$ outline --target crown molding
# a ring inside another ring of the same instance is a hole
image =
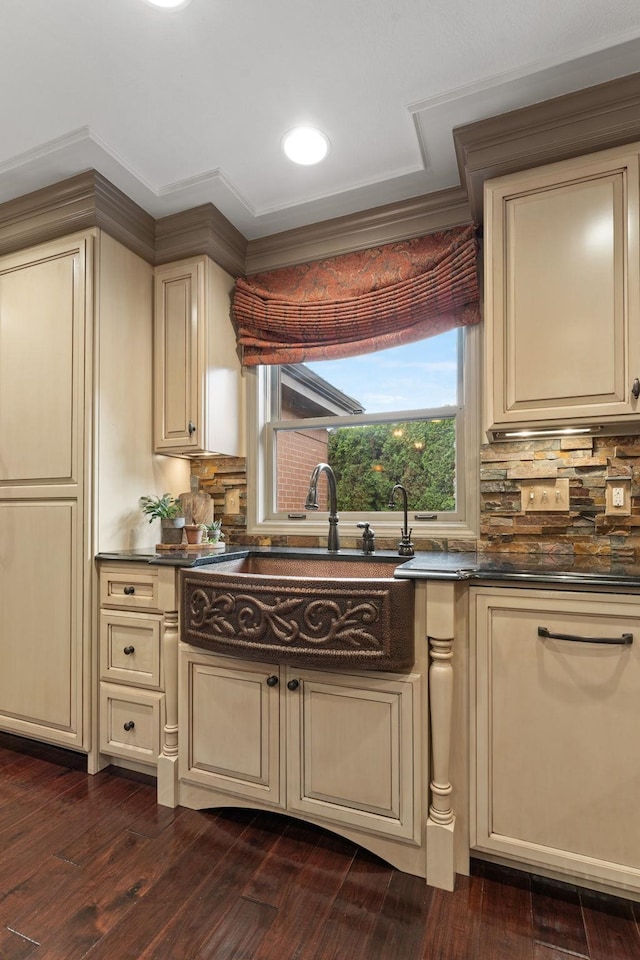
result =
[[[471,214],[465,190],[460,186],[399,202],[293,229],[248,242],[245,265],[247,275],[351,252],[388,243],[404,240],[471,222]]]
[[[94,227],[103,229],[149,262],[154,262],[154,219],[95,170],[90,170],[55,184],[0,204],[0,255],[66,235],[70,233]]]
[[[105,178],[93,170],[95,184],[94,192],[96,219],[96,225],[147,261],[153,263],[155,251],[155,219]]]
[[[640,72],[456,128],[453,135],[461,181],[466,186],[473,218],[478,223],[482,222],[484,180],[640,140]]]
[[[98,226],[153,265],[206,253],[233,276],[261,272],[407,239],[471,222],[482,223],[484,180],[640,140],[640,72],[454,129],[453,137],[463,185],[249,241],[210,203],[156,220],[94,169],[0,205],[0,255],[81,230]]]
[[[214,205],[209,203],[185,211],[164,217],[156,221],[155,238],[155,263],[160,264],[203,254],[207,255],[232,275],[237,276],[245,272],[246,239]]]
[[[153,265],[205,254],[234,276],[263,271],[403,240],[471,222],[471,213],[464,188],[457,187],[249,241],[210,203],[156,220],[94,169],[85,172],[0,205],[0,255],[90,228],[100,228]]]

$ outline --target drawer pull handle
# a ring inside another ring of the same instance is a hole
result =
[[[135,652],[135,647],[132,645],[128,645],[123,650],[123,652],[127,657]]]
[[[135,725],[134,721],[131,720],[124,723],[124,729],[127,733],[128,732],[134,729]]]
[[[278,685],[279,680],[277,676],[276,675],[272,675],[267,678],[266,682],[269,687],[274,687]]]
[[[296,679],[291,679],[287,684],[288,689],[292,691],[296,690],[299,686],[299,681]]]
[[[633,397],[637,400],[640,396],[640,379],[636,377],[633,381],[631,392]]]
[[[125,586],[123,591],[125,595],[130,596],[134,595],[135,593],[135,587],[133,586]]]
[[[577,635],[558,633],[551,633],[548,628],[539,626],[538,629],[538,636],[543,638],[565,640],[564,641],[615,645],[631,645],[633,641],[633,634],[629,633],[624,633],[619,637],[588,637]]]

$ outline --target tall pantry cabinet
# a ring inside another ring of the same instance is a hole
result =
[[[139,511],[138,500],[141,494],[188,488],[188,464],[151,454],[151,402],[152,267],[103,231],[93,229],[1,257],[0,265],[0,729],[83,751],[92,750],[91,693],[95,670],[92,646],[95,581],[93,558],[98,551],[151,545],[153,538]]]

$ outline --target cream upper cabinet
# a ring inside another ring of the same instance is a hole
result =
[[[155,300],[154,443],[156,452],[186,457],[217,453],[235,456],[242,454],[242,379],[230,309],[233,278],[209,258],[201,257],[157,267],[155,273]]]
[[[638,815],[640,769],[637,760],[640,726],[637,695],[640,688],[640,598],[617,595],[481,588],[472,590],[472,662],[475,666],[472,719],[472,808],[472,849],[560,873],[588,884],[606,884],[640,894],[640,821]]]
[[[519,427],[640,423],[640,346],[639,145],[635,144],[507,176],[485,183],[485,426],[490,438]]]

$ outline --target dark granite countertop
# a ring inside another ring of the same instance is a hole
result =
[[[231,548],[227,547],[224,551],[218,551],[214,552],[205,548],[201,550],[174,550],[163,552],[154,552],[152,548],[143,548],[124,550],[105,551],[98,553],[96,557],[98,560],[147,562],[153,565],[163,565],[185,567],[191,567],[218,562],[225,559],[246,556],[251,548],[245,547]]]
[[[599,557],[574,557],[564,554],[547,554],[543,555],[513,554],[418,552],[413,558],[405,560],[392,551],[380,550],[366,558],[380,563],[395,561],[399,563],[394,575],[400,578],[454,580],[477,582],[493,581],[533,585],[556,584],[571,587],[603,587],[623,589],[640,588],[640,563]],[[147,562],[151,564],[185,567],[196,567],[257,554],[294,557],[329,556],[324,548],[274,547],[237,546],[226,546],[225,552],[195,551],[174,551],[157,554],[145,549],[101,552],[96,559]],[[361,560],[364,556],[359,549],[343,549],[336,556],[343,560]]]
[[[632,561],[622,561],[607,557],[574,557],[570,555],[493,554],[487,553],[420,553],[396,570],[395,576],[403,577],[437,579],[456,579],[474,581],[500,581],[534,585],[559,584],[569,587],[592,586],[629,589],[640,586],[640,564]]]
[[[227,545],[224,551],[213,552],[205,548],[201,551],[192,550],[186,551],[173,550],[156,554],[148,549],[138,549],[100,552],[97,556],[98,560],[132,561],[145,562],[156,565],[166,565],[184,567],[196,567],[259,554],[275,556],[302,557],[316,556],[322,558],[337,556],[343,560],[362,560],[364,556],[361,550],[353,549],[343,549],[337,554],[329,554],[325,548],[265,547],[234,545]],[[367,559],[376,562],[404,562],[395,551],[378,550],[373,555],[367,555]]]

